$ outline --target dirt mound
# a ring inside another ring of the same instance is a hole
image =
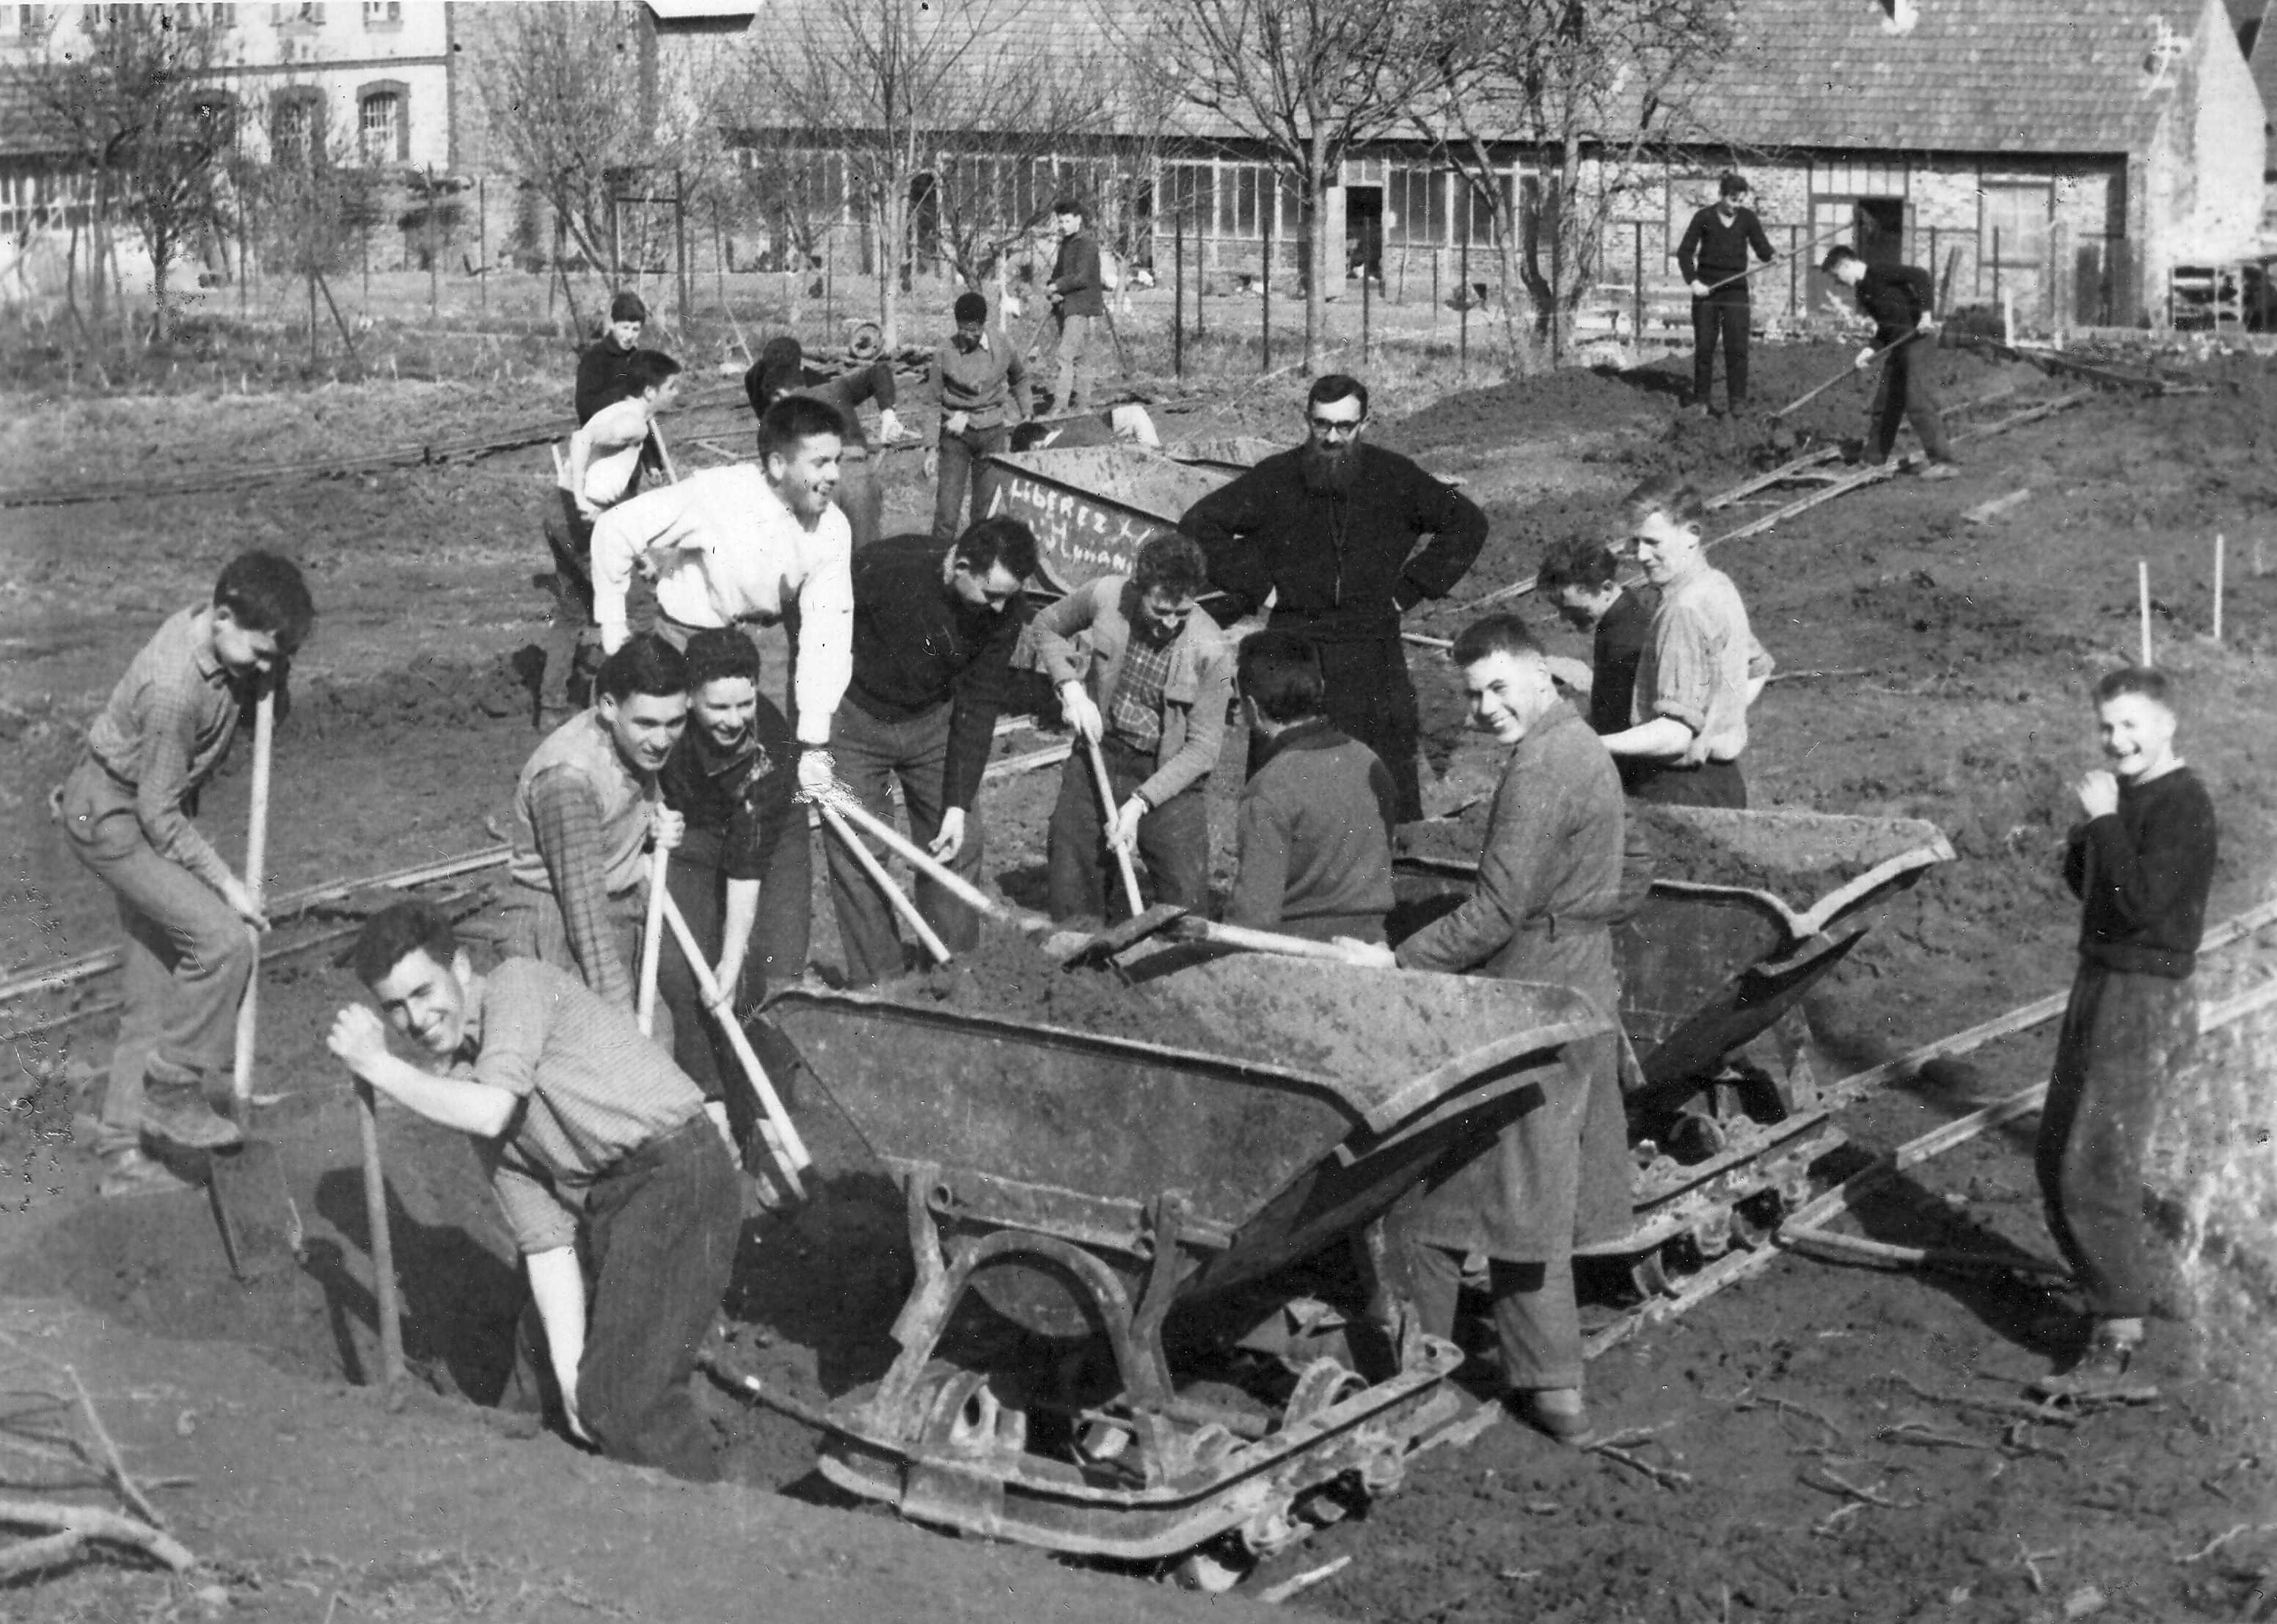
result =
[[[290,721],[319,739],[388,736],[485,719],[534,718],[544,661],[544,652],[533,644],[470,668],[451,665],[431,653],[416,656],[400,671],[380,682],[342,682],[319,680],[295,691]]]
[[[1445,399],[1381,431],[1380,444],[1411,455],[1475,447],[1497,448],[1550,431],[1571,432],[1625,428],[1648,420],[1673,403],[1666,376],[1650,368],[1626,371],[1607,367],[1590,370],[1574,369],[1523,377]]]
[[[880,993],[912,1005],[939,1004],[992,1018],[1141,1041],[1159,1041],[1180,1021],[1177,1006],[1152,989],[1128,985],[1110,972],[1064,969],[1024,932],[984,922],[976,948],[956,956],[950,964],[881,985]]]

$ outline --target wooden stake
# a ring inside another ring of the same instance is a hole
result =
[[[2219,645],[2223,640],[2223,605],[2225,583],[2226,540],[2223,534],[2218,532],[2214,541],[2212,635],[2214,643]]]
[[[392,1238],[374,1094],[371,1085],[359,1079],[355,1082],[367,1220],[373,1270],[380,1354],[381,1385],[390,1391],[401,1384],[405,1373],[397,1283],[393,1268]]]
[[[2140,664],[2146,668],[2153,665],[2153,651],[2151,614],[2151,602],[2147,560],[2138,560],[2138,593],[2140,631]]]
[[[265,864],[274,721],[274,686],[265,686],[255,705],[252,774],[244,883],[257,907],[261,903],[265,888],[263,875]],[[238,1010],[232,1077],[232,1091],[240,1121],[251,1096],[257,1030],[258,933],[255,929],[256,957]]]

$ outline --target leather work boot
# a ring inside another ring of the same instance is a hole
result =
[[[160,1162],[131,1147],[105,1154],[103,1158],[103,1174],[98,1186],[98,1194],[104,1200],[126,1199],[138,1196],[176,1192],[193,1187]]]
[[[236,1125],[213,1109],[197,1082],[161,1081],[154,1078],[146,1080],[142,1119],[143,1131],[166,1142],[194,1149],[227,1148],[241,1143],[243,1135]]]
[[[2155,1398],[2157,1390],[2139,1378],[2130,1379],[2132,1361],[2138,1346],[2098,1336],[2075,1362],[2064,1370],[2039,1377],[2027,1390],[2036,1398],[2092,1401],[2117,1398]]]

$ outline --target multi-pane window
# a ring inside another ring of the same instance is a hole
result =
[[[1980,252],[1984,263],[2013,266],[2038,266],[2045,262],[2052,209],[2052,187],[2046,182],[1986,183],[1980,191]]]
[[[365,164],[380,164],[395,160],[401,155],[404,134],[402,95],[393,91],[377,91],[367,95],[361,100],[359,127],[360,149]]]
[[[364,27],[368,29],[382,29],[400,27],[402,20],[400,0],[365,0],[362,9]]]
[[[1385,184],[1387,240],[1392,244],[1416,247],[1436,246],[1447,242],[1447,172],[1395,163],[1389,169]]]
[[[283,95],[273,103],[270,119],[270,143],[272,161],[280,164],[307,164],[313,161],[320,150],[322,103],[315,95]]]

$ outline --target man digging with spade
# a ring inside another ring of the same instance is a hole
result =
[[[1870,266],[1853,248],[1839,245],[1826,255],[1821,271],[1852,289],[1861,309],[1877,323],[1873,343],[1860,352],[1854,364],[1862,372],[1879,358],[1884,367],[1873,404],[1864,459],[1870,465],[1890,461],[1900,421],[1910,421],[1929,460],[1920,477],[1935,481],[1958,476],[1929,377],[1929,354],[1935,343],[1934,284],[1928,271],[1911,265]]]

